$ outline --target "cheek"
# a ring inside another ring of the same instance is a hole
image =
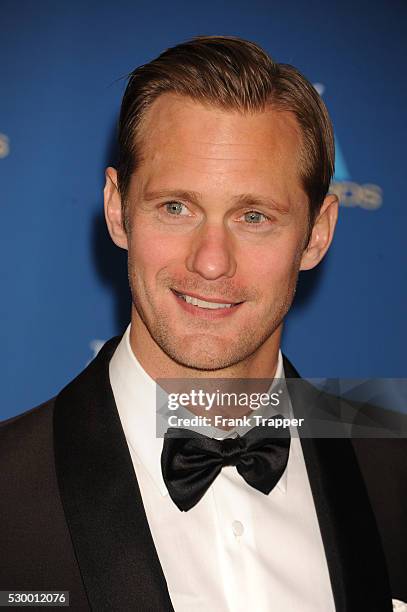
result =
[[[132,268],[145,277],[155,277],[160,270],[177,265],[185,259],[185,246],[179,236],[166,235],[162,232],[158,233],[146,228],[144,231],[133,231],[129,243],[129,258]]]
[[[281,287],[285,285],[290,285],[298,273],[301,257],[301,253],[297,241],[293,240],[289,242],[278,241],[274,244],[270,244],[261,249],[245,250],[239,258],[239,262],[238,269],[243,277],[247,279],[251,284],[255,284],[260,289],[271,289],[275,288],[276,284]]]

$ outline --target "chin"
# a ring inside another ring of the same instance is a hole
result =
[[[173,342],[161,344],[161,348],[166,352],[169,357],[182,366],[197,370],[214,371],[226,368],[236,364],[240,362],[247,357],[246,353],[242,354],[237,350],[231,350],[230,341],[222,340],[218,338],[205,336],[199,340],[197,337],[180,338],[179,342]]]
[[[230,362],[224,358],[226,357],[219,355],[198,355],[195,353],[189,355],[184,352],[181,354],[174,353],[172,354],[168,353],[171,358],[182,366],[195,370],[208,371],[217,371],[228,367],[237,362],[235,361]]]

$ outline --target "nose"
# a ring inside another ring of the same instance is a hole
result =
[[[205,224],[200,230],[198,235],[194,235],[186,262],[186,266],[188,271],[196,273],[209,280],[215,280],[221,277],[233,277],[236,271],[236,262],[234,257],[232,240],[225,227]]]

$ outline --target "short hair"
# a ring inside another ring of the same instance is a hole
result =
[[[298,121],[302,138],[300,157],[300,180],[309,200],[309,229],[311,229],[329,188],[334,169],[335,151],[333,129],[325,104],[311,83],[294,67],[288,64],[277,63],[257,44],[237,37],[227,36],[199,36],[168,49],[152,61],[137,68],[130,75],[121,106],[119,122],[118,188],[121,196],[124,215],[124,225],[127,230],[127,212],[126,199],[131,175],[136,170],[142,159],[140,129],[143,118],[154,101],[163,93],[173,93],[188,97],[192,100],[223,109],[251,113],[265,111],[268,107],[292,112]]]

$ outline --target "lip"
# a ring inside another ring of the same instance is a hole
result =
[[[177,290],[173,289],[171,290],[176,294],[181,294],[186,295],[208,302],[218,303],[223,304],[227,304],[231,302],[226,302],[224,298],[220,298],[206,297],[193,293],[188,292],[188,293],[181,292]],[[230,303],[235,305],[240,303],[232,303],[234,302]]]
[[[182,308],[184,312],[188,313],[198,318],[209,320],[223,319],[224,318],[233,316],[240,308],[244,304],[242,302],[228,308],[210,309],[205,309],[186,302],[175,290],[171,290],[171,292],[178,305]],[[206,297],[206,301],[212,301],[218,303],[225,303],[220,300],[208,299]],[[200,299],[205,299],[192,294],[187,294]]]

